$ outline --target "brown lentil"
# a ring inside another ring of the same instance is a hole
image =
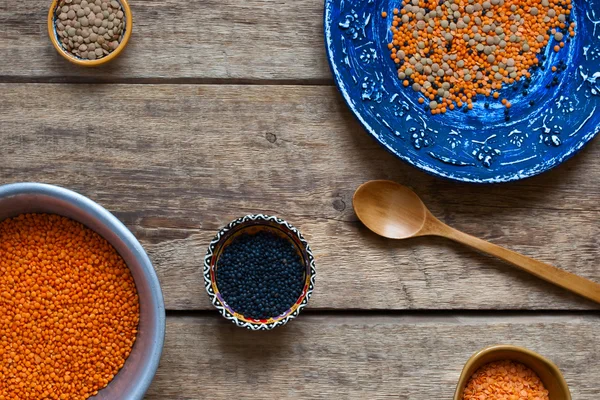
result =
[[[55,26],[59,42],[67,51],[80,58],[92,60],[103,58],[115,50],[119,45],[125,26],[123,9],[120,3],[114,0],[61,0],[56,10]],[[82,50],[80,45],[87,45],[86,49]]]
[[[138,296],[132,276],[124,261],[107,241],[81,224],[61,216],[44,214],[25,214],[0,222],[0,399],[86,399],[95,394],[113,379],[129,355],[136,338],[139,315]]]
[[[401,10],[395,9],[391,29],[393,35],[388,47],[391,51],[390,56],[398,66],[398,74],[404,86],[410,86],[424,97],[433,115],[441,112],[452,104],[469,106],[477,95],[498,97],[496,90],[531,76],[529,70],[540,62],[537,56],[553,39],[557,44],[552,47],[557,52],[565,46],[564,39],[566,35],[574,36],[575,23],[565,24],[572,9],[571,0],[548,0],[534,6],[523,0],[496,0],[492,1],[470,0],[404,0]],[[419,54],[420,64],[429,68],[413,69],[410,60]],[[423,84],[427,81],[432,84],[428,87]],[[447,82],[449,88],[442,88]]]

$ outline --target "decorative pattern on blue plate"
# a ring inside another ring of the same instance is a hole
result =
[[[511,101],[510,120],[505,120],[505,107],[497,101],[490,101],[489,109],[484,108],[484,101],[475,102],[473,110],[466,112],[456,111],[431,116],[418,102],[418,94],[404,87],[397,76],[397,70],[387,48],[391,35],[391,18],[383,19],[379,15],[384,11],[391,15],[393,9],[402,7],[402,1],[384,0],[326,0],[324,21],[326,47],[331,68],[338,87],[349,107],[372,136],[391,152],[403,160],[429,173],[454,180],[478,183],[508,182],[536,175],[552,168],[568,159],[595,137],[600,130],[600,0],[574,0],[572,16],[577,23],[576,33],[573,42],[557,53],[552,50],[555,44],[552,40],[544,55],[544,67],[532,72],[532,81],[526,92],[519,82],[503,88],[499,94]],[[556,64],[562,59],[568,67],[559,75],[548,73],[549,67]],[[559,77],[556,85],[550,84],[555,76]]]

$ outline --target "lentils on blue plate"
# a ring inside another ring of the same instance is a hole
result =
[[[301,256],[292,242],[271,232],[262,231],[255,234],[242,234],[235,238],[223,251],[218,260],[216,272],[216,280],[217,286],[225,301],[232,309],[248,318],[257,319],[266,319],[282,315],[294,305],[301,295],[305,281],[305,267]]]

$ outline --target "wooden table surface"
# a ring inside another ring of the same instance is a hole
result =
[[[322,26],[323,0],[270,0],[222,1],[130,0],[134,16],[134,34],[126,52],[106,68],[82,69],[66,63],[49,44],[45,23],[50,0],[2,0],[0,8],[0,183],[36,181],[60,185],[84,194],[112,211],[134,232],[149,253],[161,282],[167,309],[167,335],[161,364],[147,399],[259,398],[450,399],[464,361],[479,348],[496,343],[523,345],[554,360],[563,371],[575,400],[598,400],[600,391],[600,307],[488,257],[442,239],[423,238],[402,242],[381,239],[362,226],[352,211],[351,196],[358,185],[370,179],[392,179],[412,187],[438,217],[454,227],[600,282],[600,144],[597,139],[571,161],[539,177],[499,186],[477,186],[444,181],[425,174],[391,156],[369,137],[346,108],[333,83],[324,52]],[[271,332],[252,333],[235,327],[212,310],[203,286],[201,270],[205,249],[218,228],[237,217],[256,212],[275,214],[298,226],[311,244],[317,258],[317,285],[308,310],[287,326]]]

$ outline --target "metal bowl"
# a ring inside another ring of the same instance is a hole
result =
[[[204,261],[204,273],[205,287],[212,303],[226,319],[230,320],[238,326],[252,330],[270,330],[283,325],[298,316],[301,311],[307,304],[313,292],[316,274],[314,257],[307,242],[296,227],[277,217],[258,214],[244,216],[233,221],[219,231],[209,246]],[[254,234],[262,231],[268,231],[286,239],[293,244],[303,260],[306,269],[305,276],[305,282],[303,290],[296,302],[284,314],[264,320],[258,320],[246,317],[235,310],[228,304],[219,291],[216,278],[219,258],[223,251],[238,234],[245,233]]]
[[[140,317],[137,337],[131,353],[123,367],[107,387],[99,391],[97,395],[90,398],[96,400],[113,400],[118,399],[141,400],[149,387],[158,367],[163,347],[165,332],[165,313],[163,297],[159,282],[150,260],[141,245],[130,231],[114,216],[104,208],[87,198],[72,191],[60,187],[36,183],[18,183],[0,186],[0,221],[12,217],[25,213],[45,213],[62,215],[79,222],[96,232],[111,243],[127,264],[133,276],[138,293],[140,306]]]

